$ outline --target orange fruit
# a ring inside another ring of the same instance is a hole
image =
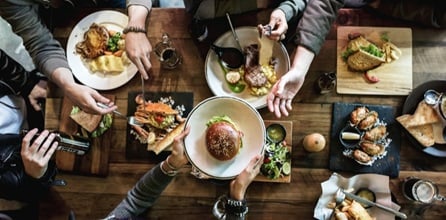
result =
[[[313,133],[306,135],[303,140],[303,148],[309,152],[318,152],[322,151],[325,147],[326,143],[326,141],[323,135],[319,133]]]

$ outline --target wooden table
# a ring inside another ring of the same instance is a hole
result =
[[[302,140],[305,135],[314,132],[322,133],[328,140],[332,119],[332,103],[338,102],[393,105],[399,115],[406,96],[376,96],[340,95],[333,92],[323,95],[316,93],[313,88],[314,82],[321,73],[336,70],[336,27],[341,25],[364,26],[411,27],[413,39],[413,88],[429,80],[446,79],[444,59],[446,55],[446,31],[423,27],[389,18],[379,18],[374,14],[365,10],[343,9],[337,21],[333,26],[321,51],[312,64],[303,87],[293,101],[293,109],[289,117],[281,120],[293,120],[292,181],[288,184],[266,183],[254,182],[248,189],[249,219],[283,219],[287,218],[312,219],[314,208],[321,193],[320,183],[328,179],[333,172],[328,169],[329,157],[329,143],[321,153],[309,153],[303,150]],[[109,176],[102,178],[60,173],[59,177],[67,181],[68,186],[55,188],[41,206],[41,219],[65,219],[70,210],[74,211],[78,219],[97,219],[106,216],[124,197],[127,192],[143,174],[155,164],[142,161],[133,161],[125,158],[125,146],[126,122],[116,117],[112,128],[114,144],[110,153]],[[162,32],[167,32],[184,57],[183,64],[175,70],[160,69],[159,62],[152,56],[152,78],[146,84],[146,90],[153,92],[173,92],[177,91],[194,93],[194,105],[213,95],[207,85],[204,72],[204,55],[210,42],[229,29],[225,26],[210,26],[211,36],[203,43],[195,43],[188,32],[189,16],[181,9],[153,9],[150,17],[148,37],[153,45],[160,41]],[[148,219],[212,219],[211,208],[216,198],[227,191],[227,186],[217,185],[205,180],[199,180],[190,175],[190,165],[173,180],[153,207],[147,212]],[[417,176],[437,183],[441,194],[446,194],[446,160],[423,154],[411,145],[402,133],[400,172],[399,177],[390,180],[390,188],[398,204],[402,206],[401,210],[409,215],[411,219],[442,219],[446,217],[446,204],[438,202],[427,206],[414,205],[403,197],[400,187],[401,181],[408,176]],[[46,105],[46,128],[58,128],[61,103],[63,96],[59,90],[53,86]],[[80,19],[92,11],[86,10],[73,14],[72,20],[56,19],[54,33],[64,46],[71,30]],[[107,92],[116,95],[116,102],[122,112],[127,113],[127,92],[138,90],[140,83],[139,77],[134,77],[129,83],[120,88]],[[251,14],[244,19],[233,18],[234,26],[253,25],[266,22],[268,11],[256,14]],[[266,109],[260,109],[263,119],[275,119],[274,115]],[[290,43],[286,45],[291,55],[294,45]],[[341,173],[348,178],[355,173]]]

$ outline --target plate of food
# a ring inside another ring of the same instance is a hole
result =
[[[402,111],[402,115],[397,118],[404,129],[403,130],[411,143],[417,148],[430,155],[438,157],[446,157],[446,141],[442,134],[446,122],[438,115],[435,114],[438,113],[430,106],[423,102],[425,91],[432,90],[445,94],[446,92],[446,80],[437,80],[424,83],[415,88],[406,99]],[[409,125],[408,123],[418,123],[415,125]],[[443,105],[441,101],[438,105]]]
[[[191,126],[191,131],[184,141],[186,154],[192,165],[202,173],[214,179],[231,179],[237,176],[248,164],[251,159],[256,155],[263,154],[265,142],[265,125],[258,111],[248,103],[240,98],[228,96],[215,96],[204,100],[194,107],[187,118],[185,126]]]
[[[393,107],[389,106],[358,104],[360,103],[334,103],[333,114],[333,121],[330,138],[330,169],[337,171],[348,171],[360,173],[374,173],[386,175],[393,177],[398,176],[399,170],[399,152],[401,140],[399,126],[395,119]]]
[[[103,10],[88,15],[76,24],[69,36],[66,48],[68,63],[75,77],[83,84],[95,89],[102,90],[109,90],[117,88],[123,85],[133,78],[137,71],[136,66],[130,61],[125,52],[125,44],[124,35],[122,31],[126,26],[128,22],[128,17],[124,14],[116,11],[108,10]]]
[[[259,34],[256,27],[239,27],[235,29],[246,58],[244,63],[240,68],[234,69],[227,68],[222,65],[219,58],[213,50],[208,51],[205,62],[205,74],[208,85],[214,95],[221,96],[231,96],[240,98],[246,101],[256,108],[259,109],[266,106],[266,95],[277,80],[290,69],[290,62],[288,52],[282,43],[270,40],[265,37],[259,38]],[[238,48],[231,31],[228,31],[219,37],[213,44],[220,47],[227,47]]]
[[[171,150],[170,146],[176,136],[184,129],[185,119],[188,114],[193,108],[193,93],[185,92],[145,92],[146,105],[143,109],[142,96],[141,91],[133,91],[128,93],[128,109],[127,107],[128,116],[134,116],[135,120],[142,124],[142,126],[127,125],[127,136],[126,157],[129,159],[162,159]]]
[[[411,92],[412,86],[412,33],[410,28],[378,27],[367,27],[345,26],[337,28],[337,92],[341,94],[393,95],[407,95]]]
[[[371,207],[347,197],[342,202],[339,207],[335,208],[335,197],[337,189],[342,189],[347,192],[351,193],[362,198],[391,208],[395,210],[399,210],[400,206],[392,201],[392,196],[389,187],[389,177],[384,175],[370,174],[360,174],[353,176],[350,178],[346,178],[334,172],[329,178],[329,179],[321,183],[322,193],[316,205],[314,212],[314,218],[320,220],[327,220],[347,219],[340,217],[348,215],[355,219],[360,219],[360,215],[365,219],[395,219],[394,215],[376,207]],[[337,213],[330,219],[330,218],[333,211]]]

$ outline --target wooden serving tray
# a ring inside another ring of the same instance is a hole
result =
[[[286,134],[285,140],[289,149],[289,150],[291,154],[292,148],[292,121],[286,121],[268,120],[264,120],[265,125],[266,127],[272,123],[276,123],[280,124],[285,127],[286,132],[287,136]],[[260,173],[258,174],[254,180],[254,181],[261,182],[267,182],[286,183],[290,183],[291,181],[291,171],[290,175],[281,177],[282,178],[274,179],[270,179]],[[289,160],[290,164],[292,163],[291,159]]]
[[[412,32],[410,28],[395,28],[342,26],[337,28],[337,93],[342,94],[386,95],[408,95],[411,91],[413,86],[412,79]],[[363,72],[354,72],[348,69],[346,62],[342,59],[341,55],[346,48],[349,41],[348,36],[351,33],[360,33],[367,39],[372,41],[383,35],[387,35],[391,42],[397,46],[402,52],[400,58],[390,63],[385,63],[374,69],[369,71],[378,77],[380,81],[376,83],[370,83],[366,80]]]
[[[112,132],[110,127],[104,134],[99,137],[91,139],[91,147],[89,152],[82,156],[67,152],[61,151],[57,151],[55,157],[57,166],[59,170],[78,174],[87,175],[104,176],[108,175],[109,166],[109,154],[112,142]],[[59,129],[62,132],[69,134],[75,134],[78,130],[79,125],[69,117],[74,104],[68,98],[64,98],[61,111]],[[113,102],[116,96],[103,94]]]

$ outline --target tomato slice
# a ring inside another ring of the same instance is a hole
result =
[[[164,116],[162,115],[156,115],[155,117],[155,121],[159,123],[162,123],[164,119]]]
[[[364,77],[365,75],[366,80],[370,83],[376,83],[380,81],[378,77],[369,72],[365,72]]]

